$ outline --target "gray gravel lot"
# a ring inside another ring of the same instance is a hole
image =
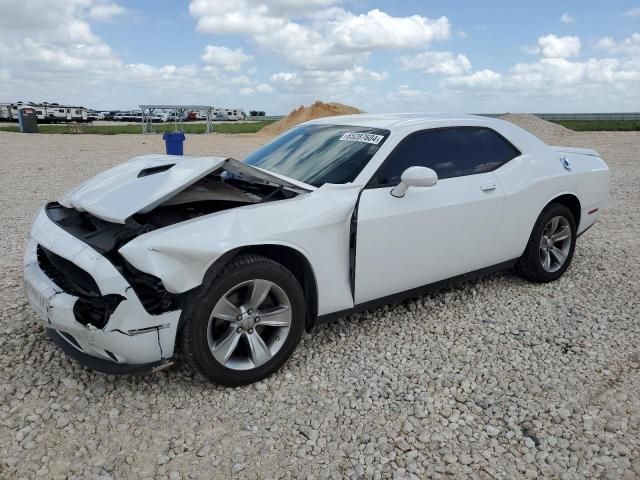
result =
[[[260,383],[235,389],[214,386],[180,366],[147,377],[115,377],[96,374],[71,362],[49,342],[21,292],[21,256],[34,210],[85,178],[137,154],[163,151],[161,139],[153,136],[31,135],[0,133],[0,160],[2,197],[0,311],[0,478],[346,478],[585,478],[640,478],[640,133],[572,133],[539,125],[540,133],[547,142],[597,148],[612,170],[611,204],[597,225],[579,239],[573,264],[559,283],[532,285],[508,272],[443,292],[346,318],[305,335],[294,355],[279,373]],[[186,154],[242,155],[266,140],[258,135],[191,136],[187,139]]]

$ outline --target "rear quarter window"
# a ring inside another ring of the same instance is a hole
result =
[[[487,171],[493,171],[522,153],[496,131],[486,128],[476,129],[473,134],[475,142],[486,166]]]

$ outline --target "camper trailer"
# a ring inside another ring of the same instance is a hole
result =
[[[12,104],[10,103],[0,103],[0,121],[4,122],[13,120],[12,119],[11,112],[11,108]]]
[[[67,122],[87,122],[87,110],[83,107],[68,106],[64,106],[65,113]]]
[[[7,102],[0,104],[0,121],[4,121],[17,122],[18,120],[18,108],[22,106],[24,102],[20,102],[12,103]]]
[[[88,110],[83,107],[61,105],[57,103],[49,103],[45,102],[41,103],[30,102],[26,104],[22,102],[17,102],[14,104],[0,104],[0,118],[6,121],[17,121],[18,117],[18,109],[23,106],[28,106],[34,108],[39,123],[57,123],[80,122],[89,122],[93,120],[88,117]]]
[[[216,108],[213,113],[214,115],[214,120],[225,121],[232,121],[243,120],[247,117],[245,113],[242,109],[234,108]]]

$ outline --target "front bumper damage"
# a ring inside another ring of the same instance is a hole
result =
[[[26,295],[30,303],[49,331],[49,335],[55,343],[74,359],[95,370],[107,373],[130,373],[159,369],[170,364],[174,353],[175,339],[181,310],[169,311],[154,315],[147,312],[129,283],[107,259],[84,242],[65,231],[49,219],[42,209],[35,218],[24,258],[24,279]],[[62,261],[67,261],[91,278],[99,290],[99,298],[88,298],[65,285],[49,272],[43,270],[42,259],[38,261],[39,247],[41,256],[43,250],[51,253]],[[101,325],[91,315],[104,317],[106,324],[100,328],[93,324]]]

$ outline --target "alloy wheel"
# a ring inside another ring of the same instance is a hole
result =
[[[289,298],[277,284],[263,279],[255,279],[240,283],[229,290],[218,300],[211,313],[208,324],[207,337],[209,348],[214,358],[225,367],[236,370],[247,370],[259,367],[270,360],[282,347],[290,331],[292,318],[291,305]]]
[[[550,273],[558,271],[566,262],[570,252],[572,239],[572,235],[571,228],[567,219],[562,216],[554,216],[547,224],[544,229],[540,242],[539,251],[540,261],[544,270]]]

